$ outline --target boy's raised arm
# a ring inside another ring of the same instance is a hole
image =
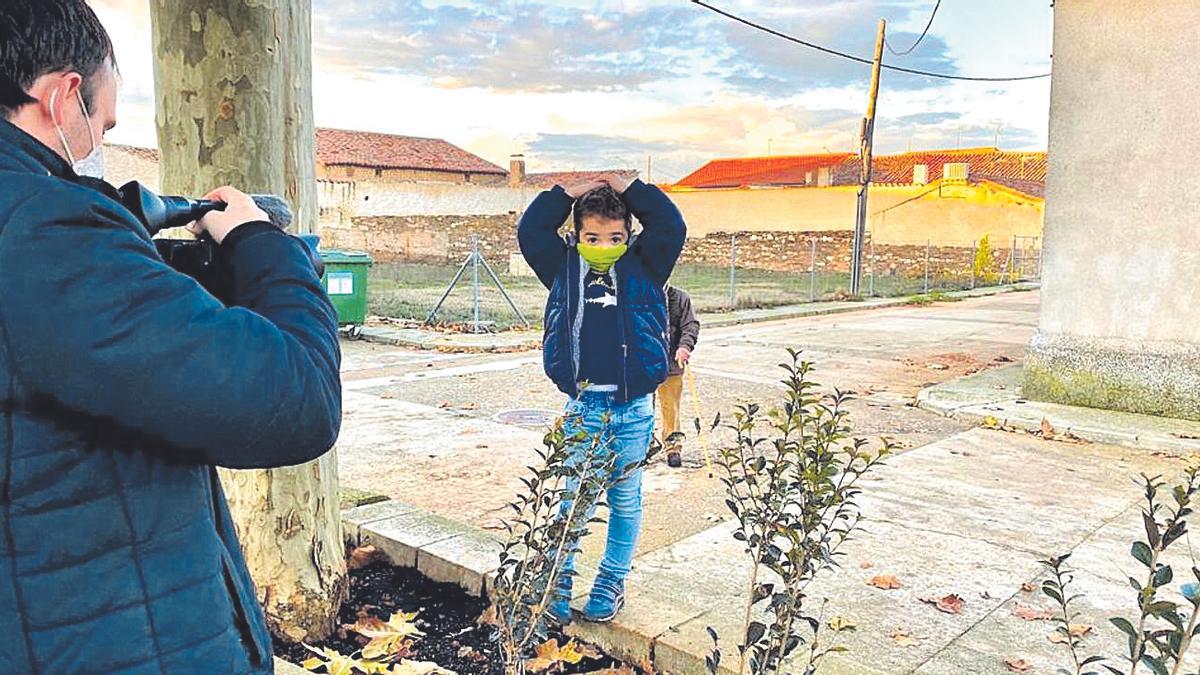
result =
[[[660,283],[666,283],[684,246],[686,235],[686,224],[676,205],[656,186],[646,184],[639,179],[633,181],[622,195],[633,214],[644,227],[632,250],[642,258],[643,264]]]
[[[523,256],[545,287],[550,288],[566,254],[566,245],[557,232],[569,216],[574,200],[563,187],[557,186],[550,190],[541,192],[530,204],[518,221],[518,243]]]

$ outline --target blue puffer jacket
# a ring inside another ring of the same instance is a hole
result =
[[[0,672],[30,674],[89,673],[153,674],[272,673],[270,638],[213,465],[238,468],[282,466],[311,460],[331,448],[340,424],[339,350],[335,316],[301,242],[265,224],[243,224],[220,246],[233,271],[236,307],[225,307],[196,283],[163,263],[142,225],[121,205],[82,182],[56,154],[12,125],[0,119],[0,387],[4,391],[0,445]]]
[[[667,307],[663,289],[684,246],[687,227],[678,209],[662,191],[637,179],[621,196],[644,230],[630,242],[629,251],[614,265],[612,273],[618,297],[624,358],[617,399],[624,403],[654,391],[666,379],[668,370]],[[521,253],[550,292],[544,315],[543,361],[546,374],[561,391],[572,397],[578,396],[579,351],[584,277],[587,270],[574,245],[573,237],[563,238],[556,233],[570,215],[574,200],[560,186],[540,194],[528,207],[517,226]]]

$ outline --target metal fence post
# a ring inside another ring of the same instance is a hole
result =
[[[874,248],[873,235],[870,241],[870,269],[869,296],[874,297],[875,295],[875,281],[876,271],[875,264],[876,260]]]
[[[472,328],[473,333],[479,333],[480,322],[479,309],[480,311],[479,296],[480,289],[479,280],[479,257],[478,235],[472,235],[472,271],[473,275],[472,294],[473,319]]]
[[[729,274],[729,305],[731,309],[736,309],[736,270],[735,266],[736,262],[736,234],[732,234],[730,241]]]
[[[810,266],[810,302],[815,302],[815,288],[816,270],[815,266],[816,260],[817,243],[815,238],[810,240],[811,245]]]
[[[927,245],[925,254],[924,269],[924,293],[927,294],[930,292],[930,252],[931,244],[930,240],[927,240]]]
[[[972,247],[972,254],[968,265],[971,277],[970,285],[970,289],[974,290],[976,285],[976,274],[975,263],[978,252],[978,242],[973,240]]]

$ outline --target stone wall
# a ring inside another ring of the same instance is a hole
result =
[[[510,253],[517,251],[515,214],[499,215],[354,217],[346,227],[325,227],[321,233],[323,247],[367,251],[378,262],[423,262],[443,264],[461,262],[471,251],[473,237],[478,237],[480,250],[489,261],[507,260]]]
[[[319,206],[322,213],[322,225],[346,226],[346,218],[394,216],[461,216],[465,214],[490,215],[505,215],[523,212],[527,205],[538,193],[537,189],[499,186],[429,182],[399,182],[364,180],[351,181],[321,179],[318,183]]]
[[[379,262],[459,263],[470,252],[473,235],[479,237],[480,249],[490,261],[500,262],[519,252],[516,237],[516,214],[499,215],[451,216],[354,217],[346,227],[326,227],[322,232],[323,246],[367,251]],[[850,232],[819,232],[756,232],[736,234],[736,266],[740,268],[802,273],[809,271],[813,253],[812,242],[816,241],[816,269],[820,272],[848,272],[850,265],[852,236]],[[877,275],[922,276],[925,270],[926,246],[877,243],[872,249],[868,242],[867,257],[873,255]],[[730,233],[714,232],[705,237],[688,239],[681,260],[683,264],[725,267],[730,263]],[[965,273],[972,268],[974,249],[970,247],[929,247],[929,268],[932,274]],[[992,248],[996,272],[1002,268],[1009,254],[1008,248]]]
[[[759,232],[737,233],[733,246],[736,267],[786,272],[808,272],[814,260],[817,272],[849,272],[851,260],[852,233],[847,231],[816,231],[812,232]],[[873,255],[876,272],[881,275],[921,276],[925,270],[927,247],[923,245],[891,244],[876,244],[872,247],[868,241],[863,260],[869,260]],[[689,239],[681,259],[682,263],[725,267],[730,264],[732,233],[716,232],[703,237]],[[933,246],[928,248],[929,268],[932,274],[965,273],[972,269],[975,252],[974,247]],[[1001,269],[1009,255],[1009,249],[991,248],[996,272]]]

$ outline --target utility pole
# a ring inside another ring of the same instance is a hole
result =
[[[856,219],[852,250],[850,292],[852,296],[860,296],[863,251],[866,232],[866,227],[868,192],[872,174],[872,151],[874,122],[886,28],[886,20],[880,19],[878,29],[867,114],[862,123],[860,154],[861,165],[860,188],[858,193]]]
[[[647,155],[646,176],[645,182],[648,184],[653,184],[652,171],[652,155]]]

